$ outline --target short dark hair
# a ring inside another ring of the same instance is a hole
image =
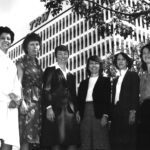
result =
[[[55,58],[57,56],[57,52],[60,51],[64,51],[68,52],[68,56],[69,55],[69,51],[67,47],[68,46],[63,45],[59,45],[61,46],[57,46],[55,49]]]
[[[99,56],[96,55],[90,56],[87,61],[86,67],[86,71],[87,75],[89,75],[90,77],[91,73],[89,69],[89,63],[90,61],[94,61],[98,63],[99,63],[100,68],[99,71],[99,75],[102,76],[103,70],[103,65],[102,61],[101,61]]]
[[[28,55],[28,50],[27,49],[29,42],[34,41],[38,41],[40,45],[41,48],[41,37],[37,34],[33,32],[28,34],[27,34],[23,42],[22,47],[26,55],[27,53]]]
[[[133,62],[133,61],[126,53],[122,52],[119,53],[114,56],[114,60],[113,63],[117,69],[119,69],[117,65],[117,59],[118,55],[122,55],[126,60],[127,62],[127,66],[130,70],[131,69]]]
[[[147,66],[145,62],[144,61],[142,55],[143,57],[143,52],[144,48],[148,48],[149,52],[150,50],[150,43],[149,43],[145,45],[141,48],[140,52],[141,64],[141,69],[142,67],[143,71],[147,71]]]
[[[0,26],[0,36],[2,33],[6,33],[10,34],[11,38],[11,43],[13,43],[14,39],[14,33],[9,27],[5,26],[6,27]]]

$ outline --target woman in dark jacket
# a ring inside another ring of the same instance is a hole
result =
[[[109,150],[108,130],[107,125],[109,114],[110,98],[111,88],[110,79],[102,76],[102,65],[98,56],[92,56],[88,59],[87,66],[87,74],[90,76],[85,80],[83,80],[80,84],[78,94],[78,104],[79,112],[81,119],[81,149],[84,150]]]
[[[120,75],[119,77],[115,78],[113,82],[112,95],[112,117],[111,134],[112,150],[135,150],[136,146],[136,113],[138,104],[139,96],[139,78],[137,73],[129,71],[128,69],[130,69],[132,65],[132,59],[126,54],[122,52],[121,52],[117,54],[116,53],[114,60],[114,64],[119,71]]]
[[[141,50],[141,60],[142,64],[141,66],[143,71],[144,71],[142,75],[140,77],[140,115],[139,115],[140,117],[138,137],[138,150],[146,150],[150,149],[150,44],[146,44],[148,45],[143,46]]]
[[[43,122],[42,126],[41,145],[44,147],[50,147],[54,150],[61,150],[64,148],[67,150],[75,150],[80,141],[79,140],[79,124],[77,123],[76,116],[76,93],[75,78],[73,74],[68,71],[67,66],[66,68],[69,56],[69,52],[66,46],[62,45],[61,45],[57,47],[56,46],[55,52],[56,62],[55,66],[51,67],[49,67],[45,70],[43,80],[44,78],[43,89]]]

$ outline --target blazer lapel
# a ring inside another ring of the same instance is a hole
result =
[[[97,86],[102,85],[102,81],[103,81],[101,77],[99,76],[96,82],[94,87],[93,92],[93,94],[96,88],[97,90]]]
[[[63,73],[60,69],[59,67],[58,69],[56,69],[57,74],[60,80],[61,79],[65,79],[66,80]]]
[[[127,71],[122,82],[121,89],[121,90],[125,87],[127,82],[129,81],[127,81],[128,79],[129,71]],[[121,91],[120,92],[121,94]]]
[[[116,88],[116,87],[118,80],[119,77],[116,77],[113,82],[112,95],[113,96],[112,99],[112,104],[114,104],[115,100]]]

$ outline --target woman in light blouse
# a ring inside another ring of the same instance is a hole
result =
[[[0,139],[2,139],[2,150],[11,150],[13,146],[17,148],[21,147],[20,146],[19,139],[19,134],[18,115],[18,109],[19,101],[21,97],[21,85],[18,79],[17,74],[17,69],[15,65],[9,58],[7,55],[8,48],[9,48],[14,39],[14,34],[9,27],[0,27]]]
[[[109,113],[110,99],[111,88],[110,79],[102,76],[102,64],[99,57],[97,56],[91,56],[88,60],[86,70],[87,68],[87,73],[89,77],[85,80],[83,80],[80,84],[78,92],[78,107],[81,120],[81,149],[84,150],[108,150],[110,149],[109,145],[108,134],[108,130],[107,125]]]
[[[114,64],[119,71],[120,75],[119,77],[115,78],[113,82],[112,95],[112,115],[111,134],[111,138],[112,150],[135,150],[136,146],[136,113],[138,104],[139,96],[139,78],[137,73],[129,71],[132,65],[132,59],[126,54],[122,52],[116,54],[114,60]]]
[[[142,64],[141,66],[144,72],[140,77],[140,119],[138,139],[138,149],[141,150],[146,150],[150,149],[150,44],[146,44],[148,45],[143,46],[141,50],[141,60]]]

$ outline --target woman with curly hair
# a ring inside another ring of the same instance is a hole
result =
[[[22,103],[20,107],[19,119],[20,127],[20,134],[21,150],[29,150],[29,147],[33,145],[34,144],[39,144],[40,135],[41,123],[41,99],[42,79],[42,70],[38,62],[37,55],[39,53],[41,46],[41,39],[38,34],[34,33],[29,33],[25,38],[23,42],[23,49],[26,55],[17,62],[18,74],[20,80],[22,84],[22,93],[23,99]]]

